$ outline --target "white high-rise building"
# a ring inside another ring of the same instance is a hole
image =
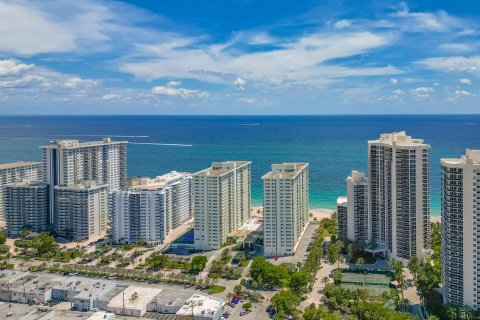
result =
[[[222,244],[227,240],[227,234],[241,227],[250,217],[251,162],[247,161],[229,161],[225,162],[214,162],[211,167],[193,174],[192,189],[192,196],[194,217],[195,221],[194,234],[195,250],[211,250],[220,249]]]
[[[111,197],[110,213],[111,219],[111,231],[114,241],[130,243],[142,238],[149,244],[154,244],[161,243],[167,236],[170,231],[190,219],[192,215],[191,194],[191,175],[187,173],[180,173],[174,171],[153,179],[145,178],[141,178],[130,187],[120,190],[112,192]]]
[[[39,232],[46,231],[48,227],[48,199],[48,186],[40,182],[31,181],[25,182],[8,184],[4,186],[4,198],[5,208],[6,228],[9,236],[15,237],[21,235],[21,230],[28,230],[34,232]]]
[[[390,257],[397,259],[406,264],[411,257],[415,255],[421,260],[429,247],[430,199],[429,170],[429,145],[424,143],[422,139],[413,139],[404,132],[398,132],[389,134],[382,134],[379,139],[368,141],[369,203],[371,231],[370,238],[374,241],[385,245]]]
[[[42,176],[42,166],[41,162],[16,162],[12,163],[0,164],[0,222],[3,223],[5,216],[4,212],[3,189],[4,185],[14,183],[19,183],[24,182],[26,183],[34,181],[40,181]]]
[[[61,236],[74,241],[83,240],[87,240],[93,237],[106,235],[107,227],[108,203],[108,184],[99,185],[94,182],[86,182],[80,185],[68,186],[56,186],[54,189],[54,200],[55,231]]]
[[[347,240],[348,238],[348,204],[348,198],[343,196],[337,198],[337,235],[338,239],[343,240]]]
[[[308,163],[284,163],[282,164],[272,164],[272,170],[262,177],[264,188],[264,203],[263,207],[264,217],[264,255],[268,257],[293,255],[294,254],[308,222],[308,195],[309,189],[308,178]]]
[[[347,177],[346,181],[347,185],[348,209],[347,220],[348,229],[347,234],[348,239],[352,241],[369,241],[369,220],[368,197],[368,180],[364,172],[356,171],[352,171],[351,176]]]
[[[70,187],[90,181],[94,181],[98,184],[107,184],[108,191],[117,190],[124,186],[126,178],[126,150],[127,142],[123,141],[113,141],[109,138],[105,138],[101,141],[87,142],[80,142],[77,140],[60,140],[53,142],[47,146],[42,146],[43,158],[43,170],[44,180],[50,187],[50,209],[53,213],[54,191],[55,186]],[[52,214],[50,219],[52,224],[57,218]]]
[[[480,150],[467,150],[465,155],[460,158],[447,158],[441,159],[441,188],[442,246],[442,279],[444,302],[456,306],[466,305],[480,311]]]

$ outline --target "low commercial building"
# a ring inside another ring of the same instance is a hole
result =
[[[113,298],[107,306],[107,311],[119,315],[123,315],[136,317],[140,317],[144,315],[148,310],[148,305],[151,304],[154,300],[162,291],[161,289],[149,287],[148,288],[144,287],[130,286]]]
[[[113,290],[116,286],[116,282],[111,280],[103,280],[75,277],[64,277],[62,282],[53,287],[52,296],[54,299],[68,301],[72,302],[74,310],[87,311],[93,309],[95,300],[103,293]]]
[[[54,188],[55,197],[54,198],[54,211],[55,229],[58,234],[66,239],[75,241],[86,240],[96,236],[102,236],[106,235],[107,227],[108,203],[108,184],[97,184],[94,182],[88,182],[79,185],[62,187],[58,186]]]
[[[218,320],[222,316],[225,304],[225,303],[222,299],[195,294],[188,299],[182,307],[176,314],[176,320]]]
[[[47,230],[49,222],[49,205],[48,186],[41,182],[32,181],[30,182],[21,182],[4,185],[4,206],[7,232],[10,237],[15,237],[20,235],[22,230],[26,229],[38,233]]]
[[[9,298],[4,301],[31,304],[47,304],[52,298],[53,287],[64,281],[64,277],[51,275],[41,275],[29,274],[26,276],[18,279],[12,283],[6,288],[5,293],[9,294]],[[4,300],[5,296],[3,293],[1,299]]]
[[[187,300],[191,297],[191,293],[186,292],[177,290],[169,289],[162,289],[162,291],[148,304],[147,309],[148,312],[156,312],[168,314],[176,314],[180,310]]]

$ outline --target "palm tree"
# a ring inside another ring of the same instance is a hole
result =
[[[425,320],[440,320],[440,318],[435,315],[431,315],[427,316]]]
[[[324,287],[327,285],[329,278],[326,276],[322,278],[322,282],[324,285]]]
[[[473,312],[471,308],[467,306],[463,306],[460,310],[460,318],[463,320],[472,320],[473,318]]]
[[[359,258],[358,258],[356,262],[357,266],[361,269],[363,269],[364,263],[365,265],[365,260],[361,257]],[[364,286],[365,284],[366,286],[366,272],[364,272],[365,276]]]
[[[455,307],[449,307],[446,312],[447,314],[448,319],[451,320],[456,320],[457,318],[457,313],[458,315],[457,308]]]

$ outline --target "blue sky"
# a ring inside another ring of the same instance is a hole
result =
[[[476,1],[285,1],[251,0],[101,1],[83,0],[13,1],[0,1],[0,114],[333,114],[480,113],[480,3]]]

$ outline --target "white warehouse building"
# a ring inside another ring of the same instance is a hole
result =
[[[191,218],[192,214],[191,195],[191,175],[187,173],[180,173],[174,171],[153,179],[145,178],[141,178],[129,188],[112,192],[110,201],[111,231],[115,242],[121,242],[130,243],[142,238],[149,244],[154,244],[161,243],[167,236],[169,232],[182,224]]]

